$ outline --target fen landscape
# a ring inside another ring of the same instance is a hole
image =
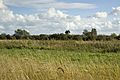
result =
[[[120,0],[108,0],[110,1],[104,0],[0,0],[0,80],[120,80],[120,6]]]

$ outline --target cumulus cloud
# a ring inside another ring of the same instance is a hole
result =
[[[53,7],[57,9],[91,9],[96,8],[96,5],[95,4],[81,3],[71,3],[59,2],[56,0],[20,0],[22,1],[16,0],[5,0],[5,3],[8,5],[20,7],[27,7],[39,9],[42,8],[48,8]]]
[[[107,12],[97,12],[95,15],[95,17],[100,18],[107,18],[108,15]]]
[[[46,11],[48,12],[35,14],[28,15],[14,14],[11,10],[7,9],[9,8],[1,7],[0,12],[0,29],[1,33],[5,32],[6,33],[13,33],[14,31],[15,30],[19,28],[28,30],[29,31],[33,34],[48,33],[60,33],[64,32],[64,31],[69,29],[72,33],[82,33],[83,29],[88,29],[95,28],[97,29],[99,33],[104,34],[102,33],[106,33],[108,34],[114,32],[119,33],[120,29],[120,17],[113,17],[111,17],[115,15],[114,14],[110,15],[107,14],[109,13],[103,12],[98,12],[94,14],[96,15],[88,18],[81,18],[80,15],[76,16],[74,16],[67,14],[64,13],[59,10],[57,10],[54,8],[50,8]],[[119,9],[115,8],[112,12],[117,13],[119,12]],[[6,6],[2,3],[4,2],[0,2],[1,5],[4,6]],[[109,17],[116,18],[114,19],[109,19]]]
[[[113,8],[112,14],[116,16],[120,15],[120,7],[116,7],[118,8]]]
[[[0,9],[5,8],[7,7],[4,5],[2,0],[0,0]]]
[[[53,7],[57,9],[91,9],[96,8],[96,5],[95,4],[81,3],[67,3],[61,2],[58,2],[50,4],[49,3],[48,7]]]

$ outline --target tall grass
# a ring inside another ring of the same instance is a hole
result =
[[[5,40],[7,41],[0,41],[0,80],[120,80],[120,41],[98,42],[94,42],[88,41],[90,42],[72,41],[35,41],[27,40],[9,41]]]
[[[57,41],[51,40],[53,41],[36,40],[32,41],[34,40],[8,40],[4,41],[0,41],[0,49],[5,48],[10,49],[14,48],[21,49],[25,48],[26,49],[36,49],[51,50],[65,50],[72,51],[87,52],[103,52],[101,53],[110,52],[120,52],[120,41],[86,41],[88,42],[80,41]]]
[[[66,51],[48,50],[41,50],[23,49],[0,49],[0,80],[120,80],[120,54],[116,53],[104,53],[106,54],[100,53],[83,53],[71,51]]]

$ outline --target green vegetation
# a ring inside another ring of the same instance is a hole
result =
[[[76,41],[72,40],[64,41],[66,40],[60,41],[52,40],[47,41],[45,40],[14,40],[1,40],[0,43],[0,80],[120,80],[120,41],[103,41],[105,42],[99,41],[86,41],[88,42],[82,41]]]
[[[70,34],[70,30],[66,30],[65,33],[61,33],[49,34],[32,35],[27,31],[25,30],[19,29],[15,30],[14,34],[12,35],[4,33],[0,34],[0,40],[71,40],[86,41],[109,41],[116,40],[120,40],[120,35],[118,35],[114,33],[113,33],[110,35],[97,35],[97,30],[94,28],[92,28],[91,31],[89,31],[85,29],[81,35],[79,34]]]
[[[102,53],[109,52],[116,52],[114,53],[120,52],[120,41],[90,41],[84,42],[86,41],[82,41],[66,40],[68,41],[62,40],[64,41],[58,40],[47,40],[49,41],[45,40],[3,40],[5,41],[1,40],[0,42],[1,46],[0,44],[0,49],[5,49],[3,48],[10,49],[33,49],[48,50],[65,50],[79,52],[98,52]]]

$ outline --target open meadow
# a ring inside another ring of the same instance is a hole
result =
[[[120,80],[120,0],[0,0],[0,80]]]
[[[0,43],[0,80],[120,80],[120,41],[85,41],[65,41],[57,41],[53,40],[49,41],[39,40],[1,40]]]

